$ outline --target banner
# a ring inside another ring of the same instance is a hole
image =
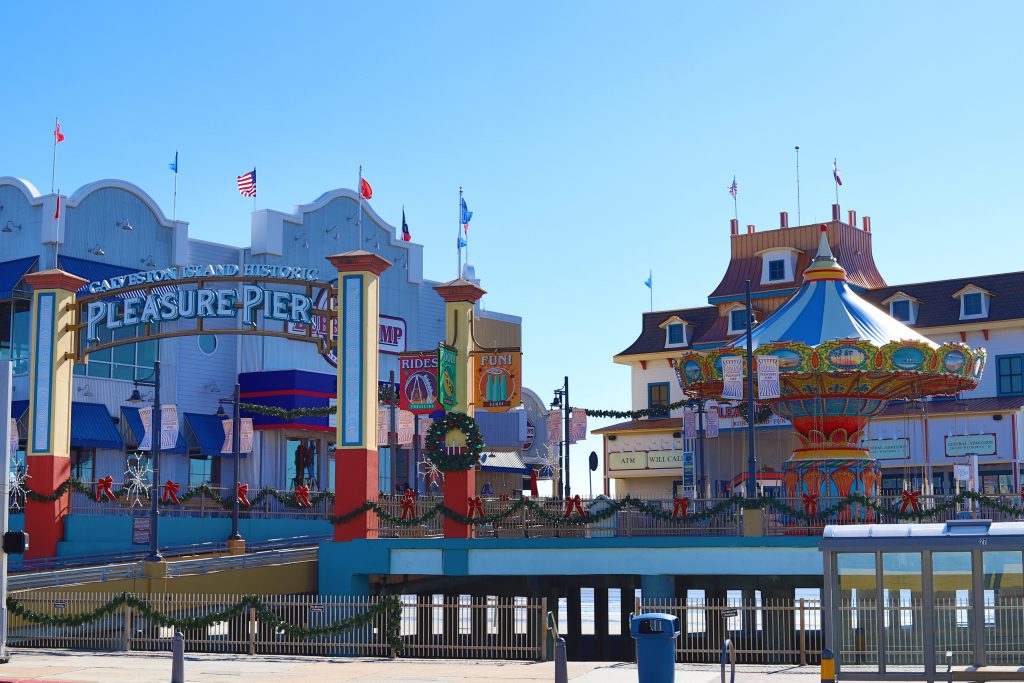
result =
[[[775,356],[765,355],[756,355],[757,369],[758,395],[759,400],[779,398],[780,394],[779,358]]]
[[[416,416],[413,412],[401,409],[398,411],[397,424],[398,435],[397,438],[399,447],[411,447],[413,442],[415,427],[414,423]]]
[[[179,432],[179,426],[176,405],[162,405],[161,410],[161,438],[160,447],[162,451],[172,449],[176,446]],[[139,407],[139,415],[143,428],[143,435],[137,447],[139,451],[152,451],[152,407]]]
[[[438,401],[444,409],[450,410],[456,405],[456,381],[457,377],[456,368],[457,351],[453,348],[439,343],[438,354]]]
[[[552,443],[557,443],[562,441],[562,411],[559,409],[548,412],[547,423],[548,441]]]
[[[683,419],[684,433],[684,437],[688,439],[693,439],[697,437],[696,414],[694,411],[687,409],[684,413]]]
[[[253,449],[253,418],[240,418],[240,427],[239,454],[251,453]],[[233,454],[233,419],[222,419],[224,434],[224,439],[221,452],[223,454]]]
[[[440,410],[438,378],[439,352],[435,351],[421,351],[401,354],[399,358],[400,372],[400,409],[416,414],[427,414]]]
[[[430,427],[434,420],[428,417],[421,417],[419,420],[419,437],[420,445],[422,448],[425,444],[426,435]],[[414,432],[415,430],[415,424],[414,426]]]
[[[585,409],[579,408],[572,408],[572,414],[570,420],[570,430],[569,439],[570,443],[574,443],[585,440],[587,436],[587,415]]]
[[[380,405],[377,409],[377,439],[378,447],[387,447],[389,439],[389,407]]]
[[[722,368],[723,382],[723,389],[722,398],[732,400],[743,399],[743,366],[744,358],[741,356],[722,356],[720,359]]]
[[[489,353],[476,352],[473,356],[473,364],[475,399],[475,404],[492,412],[504,412],[521,404],[521,352],[517,351]]]
[[[9,457],[13,457],[17,452],[19,444],[19,436],[17,424],[17,420],[13,418],[10,419],[9,452]]]
[[[708,438],[717,438],[719,435],[719,422],[720,414],[717,404],[708,404],[706,407],[707,426],[705,436]]]

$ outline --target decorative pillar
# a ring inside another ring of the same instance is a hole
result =
[[[337,303],[338,327],[337,399],[338,409],[335,462],[335,515],[344,515],[377,498],[379,469],[376,418],[378,395],[379,289],[379,277],[392,263],[363,249],[327,257],[338,272],[338,288]],[[370,510],[346,522],[335,525],[334,538],[336,542],[377,537],[377,515]]]
[[[52,496],[70,476],[70,436],[74,347],[75,336],[72,329],[76,319],[75,305],[76,293],[88,281],[57,269],[25,275],[24,280],[33,288],[29,391],[30,400],[26,460],[30,486],[34,491],[45,496]],[[69,509],[69,492],[65,492],[51,501],[26,500],[25,527],[30,539],[28,558],[53,557],[64,534],[64,519]]]
[[[474,306],[486,292],[478,286],[466,280],[459,279],[434,287],[446,304],[445,327],[445,341],[457,351],[456,390],[456,402],[452,410],[473,417],[475,408],[474,386],[470,354],[475,348],[471,333],[471,320],[474,313]],[[476,495],[475,469],[444,473],[444,506],[463,516],[469,516],[469,498]],[[444,537],[449,538],[471,538],[471,527],[445,516],[444,523]],[[448,433],[445,443],[447,447],[464,447],[466,442],[463,433],[457,431]]]

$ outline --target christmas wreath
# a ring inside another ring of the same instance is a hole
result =
[[[770,418],[772,413],[770,404],[766,403],[755,403],[755,407],[754,424],[763,424]],[[741,415],[745,421],[749,422],[747,413],[748,409],[747,402],[744,401],[739,404],[738,408]]]
[[[464,413],[456,412],[446,412],[443,418],[434,421],[429,427],[425,440],[425,456],[442,471],[447,472],[463,471],[473,468],[478,462],[485,443],[475,420]],[[448,452],[445,447],[446,435],[453,430],[461,431],[466,436],[466,446],[454,453]]]

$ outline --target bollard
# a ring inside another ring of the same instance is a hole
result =
[[[555,683],[568,683],[567,667],[566,644],[564,638],[558,637],[555,642],[554,658],[555,666]]]
[[[821,655],[820,675],[821,679],[821,683],[835,683],[835,664],[833,652],[827,648],[822,650]]]
[[[176,632],[172,644],[172,664],[171,683],[185,683],[184,666],[184,635],[180,632]]]

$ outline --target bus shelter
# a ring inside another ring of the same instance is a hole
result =
[[[948,663],[960,672],[954,677],[975,680],[1006,676],[1024,663],[1024,522],[994,523],[990,520],[971,519],[935,524],[836,525],[826,527],[820,545],[824,559],[823,622],[825,644],[835,655],[837,675],[849,680],[945,680]]]

